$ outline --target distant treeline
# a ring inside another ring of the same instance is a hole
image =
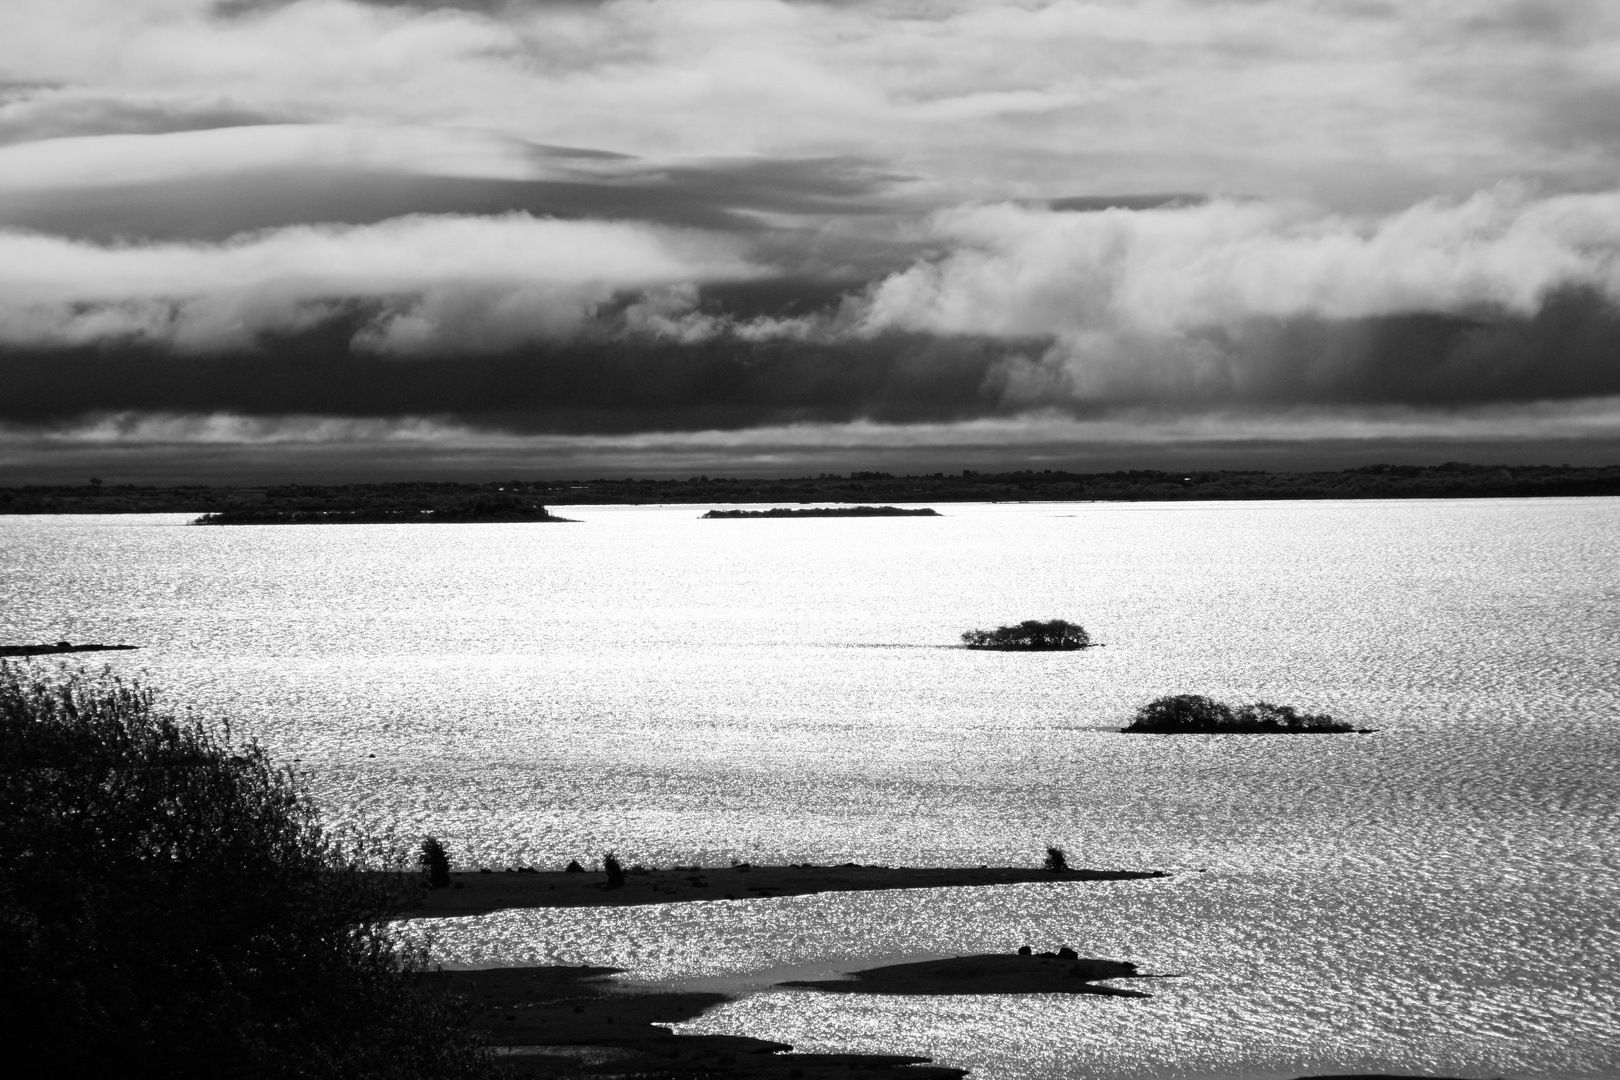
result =
[[[610,479],[489,483],[396,483],[246,487],[100,485],[0,487],[0,513],[95,513],[265,511],[301,513],[342,511],[431,512],[452,509],[469,498],[503,493],[542,504],[812,503],[1056,501],[1177,501],[1198,500],[1450,498],[1620,495],[1620,467],[1490,466],[1450,463],[1438,466],[1375,465],[1343,471],[1304,473],[1139,470],[1099,473],[1044,471],[908,475],[868,472],[787,479],[730,479],[702,476],[684,479]]]

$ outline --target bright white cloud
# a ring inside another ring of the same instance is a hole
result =
[[[299,226],[244,236],[222,244],[96,245],[35,234],[0,232],[0,341],[16,344],[79,344],[120,339],[153,342],[192,351],[251,347],[259,333],[296,331],[331,315],[334,306],[354,299],[383,301],[389,309],[362,332],[357,346],[400,355],[430,350],[487,351],[571,333],[603,303],[618,294],[692,282],[745,279],[759,274],[727,238],[633,224],[559,221],[514,214],[501,217],[407,217],[368,226]]]
[[[9,0],[0,7],[0,71],[39,90],[14,91],[0,113],[44,108],[55,93],[129,102],[208,102],[314,124],[468,128],[541,143],[594,146],[651,156],[862,154],[940,182],[958,199],[1126,190],[1238,191],[1362,208],[1478,189],[1505,177],[1536,176],[1558,187],[1588,186],[1620,164],[1612,116],[1620,99],[1620,7],[1602,0],[1369,3],[1209,3],[1204,0],[959,0],[953,3],[817,3],[780,0],[613,0],[598,4],[513,3],[487,12],[305,0],[225,18],[211,0]]]
[[[1014,367],[1009,393],[1050,400],[1057,380],[1075,397],[1227,389],[1252,384],[1272,359],[1245,334],[1254,322],[1302,317],[1341,320],[1412,313],[1534,315],[1552,290],[1579,285],[1601,291],[1620,302],[1620,192],[1538,198],[1505,186],[1460,202],[1431,200],[1389,217],[1367,219],[1320,214],[1299,206],[1222,201],[1185,209],[1068,213],[1008,204],[957,209],[937,215],[930,237],[948,250],[872,287],[858,325],[867,335],[890,330],[1056,339],[1046,364]]]

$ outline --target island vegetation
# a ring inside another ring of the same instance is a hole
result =
[[[1278,734],[1370,733],[1371,729],[1358,729],[1349,724],[1334,720],[1331,716],[1302,713],[1290,706],[1260,702],[1234,707],[1202,695],[1183,694],[1157,698],[1140,708],[1131,724],[1121,730],[1127,733],[1176,734],[1220,733]]]
[[[858,505],[850,506],[795,508],[774,508],[767,510],[711,510],[701,516],[705,519],[785,518],[905,517],[939,516],[936,510],[929,508],[902,508],[888,505],[880,506]]]
[[[998,627],[994,630],[975,629],[964,632],[961,637],[965,647],[971,649],[1009,651],[1070,651],[1095,647],[1088,633],[1082,626],[1058,618],[1050,621],[1027,620],[1015,625]]]
[[[440,507],[318,509],[236,508],[202,515],[193,521],[193,525],[272,525],[551,522],[570,520],[550,514],[545,506],[515,494],[485,493],[468,497]]]
[[[471,483],[421,481],[330,485],[299,484],[165,487],[100,482],[0,487],[0,514],[210,512],[233,510],[294,511],[434,510],[480,494],[512,493],[537,502],[568,505],[706,503],[928,503],[1038,501],[1157,501],[1620,496],[1620,466],[1482,465],[1451,462],[1432,466],[1379,464],[1337,471],[1309,472],[1124,470],[1089,474],[1048,469],[981,472],[973,469],[905,475],[868,471],[789,478],[743,477],[540,479]]]

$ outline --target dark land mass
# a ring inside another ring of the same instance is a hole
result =
[[[135,650],[140,647],[131,645],[79,644],[75,645],[67,642],[59,642],[52,644],[10,645],[0,645],[0,657],[20,657],[90,652]]]
[[[531,871],[453,872],[451,887],[428,890],[419,902],[402,913],[406,919],[481,915],[513,908],[600,907],[807,895],[830,892],[982,886],[1077,881],[1108,881],[1167,877],[1163,871],[1118,871],[1075,869],[1054,872],[1037,868],[904,868],[846,864],[839,866],[742,866],[722,868],[629,869],[622,886],[609,888],[605,872]]]
[[[476,1024],[493,1046],[507,1049],[501,1060],[517,1077],[639,1076],[649,1078],[802,1078],[897,1077],[909,1080],[958,1080],[966,1070],[926,1065],[928,1058],[872,1054],[794,1054],[788,1044],[730,1035],[679,1035],[656,1025],[684,1022],[729,999],[723,994],[641,989],[605,979],[621,969],[598,967],[530,967],[439,973],[423,977],[429,988],[471,1000]]]
[[[1046,652],[1079,651],[1091,648],[1103,647],[1104,643],[1075,644],[1071,643],[1053,644],[1030,644],[1011,643],[1007,644],[964,644],[962,648],[977,651],[1024,652]]]
[[[1334,472],[1185,471],[1138,470],[1101,473],[1033,471],[896,476],[879,471],[787,479],[600,479],[487,483],[389,483],[322,486],[294,484],[258,487],[100,485],[0,487],[0,513],[210,513],[239,510],[300,512],[378,510],[415,511],[447,509],[464,500],[485,495],[510,495],[548,505],[799,502],[808,503],[1059,501],[1179,501],[1198,500],[1450,498],[1620,495],[1620,467],[1492,466],[1451,463],[1438,466],[1376,465]]]
[[[1134,724],[1119,730],[1123,733],[1136,734],[1250,734],[1283,735],[1363,734],[1373,733],[1378,729],[1356,728],[1346,726],[1294,729],[1280,729],[1276,727],[1235,723],[1197,727],[1177,726],[1139,726]]]
[[[1303,713],[1291,706],[1257,702],[1235,707],[1197,694],[1181,694],[1158,697],[1139,709],[1131,724],[1120,730],[1124,733],[1167,734],[1367,734],[1376,729],[1359,729],[1325,714]]]
[[[1074,651],[1097,646],[1082,626],[1060,619],[1043,621],[1030,619],[1015,625],[1002,626],[994,630],[973,629],[965,632],[960,636],[966,648],[976,650],[1003,651]]]
[[[1152,996],[1137,991],[1094,985],[1099,980],[1141,977],[1133,963],[1049,954],[982,954],[874,968],[858,972],[850,979],[785,982],[780,985],[835,993],[905,995],[970,995],[1052,993],[1144,997]]]
[[[484,492],[455,499],[441,505],[408,507],[365,506],[357,508],[311,508],[295,509],[266,506],[239,507],[206,514],[193,521],[193,525],[273,525],[557,522],[569,520],[551,515],[543,505],[511,492]]]
[[[858,506],[798,508],[774,508],[762,511],[736,510],[711,510],[701,516],[705,519],[790,518],[901,517],[939,516],[937,511],[930,508],[907,509],[891,506]]]

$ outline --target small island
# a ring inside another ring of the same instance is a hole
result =
[[[194,525],[262,525],[472,523],[562,522],[571,520],[551,515],[545,506],[513,494],[480,494],[437,508],[411,507],[405,508],[299,509],[248,508],[226,510],[202,515],[190,523]]]
[[[964,632],[961,637],[965,647],[971,649],[1005,651],[1074,651],[1098,646],[1082,626],[1058,618],[1050,621],[1026,620],[1014,626],[1002,626],[993,631],[976,629]]]
[[[1325,714],[1317,715],[1301,713],[1291,706],[1257,702],[1235,708],[1202,695],[1183,694],[1159,697],[1139,709],[1131,724],[1120,730],[1125,733],[1173,734],[1208,734],[1212,733],[1273,734],[1370,733],[1375,729],[1359,729]]]
[[[757,511],[743,510],[709,510],[701,519],[786,518],[809,518],[886,517],[907,517],[940,516],[933,508],[902,508],[888,505],[882,506],[849,506],[792,508],[775,508]]]
[[[0,645],[0,657],[21,657],[89,652],[134,650],[139,646],[120,644],[113,645],[101,644],[74,644],[67,641],[52,643],[14,645]]]

